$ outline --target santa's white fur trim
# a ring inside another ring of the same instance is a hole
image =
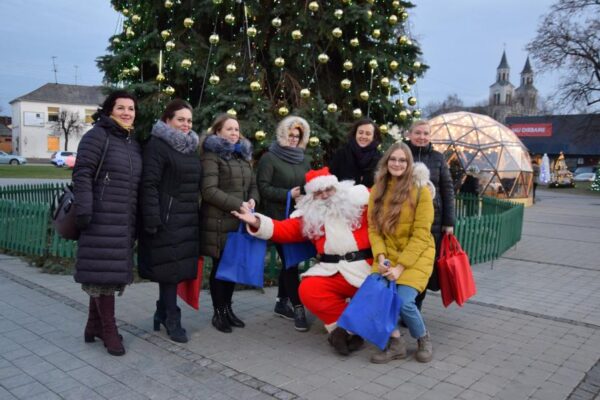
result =
[[[254,214],[260,219],[260,225],[258,230],[254,231],[250,225],[247,225],[247,229],[248,233],[252,235],[261,239],[268,240],[273,236],[274,228],[273,220],[266,216],[259,213]]]
[[[435,186],[433,184],[430,180],[430,171],[424,163],[420,162],[415,162],[413,168],[413,180],[416,186],[419,187],[428,186],[431,193],[432,198],[434,198],[436,194]]]
[[[330,324],[324,324],[324,326],[328,333],[330,333],[337,328],[337,321]]]
[[[313,192],[331,187],[336,187],[339,182],[335,175],[328,175],[316,177],[311,180],[305,184],[305,191],[308,193],[313,193]]]
[[[362,185],[353,185],[349,190],[350,195],[349,200],[353,204],[362,206],[363,205],[367,205],[369,200],[369,191],[366,186]],[[346,181],[342,181],[343,184]]]

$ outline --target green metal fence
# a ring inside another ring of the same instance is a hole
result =
[[[25,255],[52,256],[66,258],[74,258],[76,254],[77,242],[64,239],[57,235],[50,223],[50,205],[56,194],[62,190],[63,184],[55,183],[51,184],[19,185],[0,187],[0,248],[17,252]],[[524,205],[509,201],[486,197],[481,198],[467,195],[459,195],[456,200],[456,222],[455,233],[470,258],[471,263],[475,264],[496,259],[520,240],[523,222]],[[270,246],[265,275],[267,279],[275,279],[279,270],[277,257],[274,246]],[[303,267],[307,268],[308,262]]]

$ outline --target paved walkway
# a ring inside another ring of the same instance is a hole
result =
[[[171,343],[164,332],[152,332],[152,316],[157,289],[153,283],[132,284],[117,301],[117,315],[128,353],[122,357],[108,356],[101,343],[85,344],[82,338],[88,299],[71,277],[43,274],[16,258],[0,254],[0,399],[300,399],[463,399],[540,399],[600,399],[600,196],[571,195],[564,191],[539,191],[540,202],[526,211],[522,241],[496,262],[473,266],[479,294],[461,309],[453,305],[445,310],[437,293],[429,295],[423,311],[435,345],[434,361],[423,365],[410,358],[380,366],[368,362],[373,347],[369,346],[347,358],[336,355],[328,345],[322,325],[315,322],[309,333],[295,332],[291,322],[272,316],[275,290],[235,292],[235,309],[248,325],[229,334],[218,333],[210,324],[211,310],[208,293],[201,293],[201,308],[198,312],[183,306],[184,325],[192,337],[187,346]],[[410,340],[411,357],[416,343]]]

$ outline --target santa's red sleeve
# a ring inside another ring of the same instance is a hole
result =
[[[277,243],[287,243],[302,242],[308,240],[303,236],[302,227],[302,218],[290,218],[282,221],[274,220],[266,216],[259,213],[254,214],[260,219],[260,227],[256,230],[248,228],[248,232],[254,236],[267,240],[271,240]]]

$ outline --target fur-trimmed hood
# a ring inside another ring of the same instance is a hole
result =
[[[436,190],[434,184],[430,180],[430,171],[424,163],[420,162],[415,162],[413,166],[413,181],[417,187],[422,187],[426,185],[430,189],[432,200],[436,195]]]
[[[276,130],[276,138],[279,145],[283,147],[289,147],[288,136],[289,131],[292,127],[296,127],[300,129],[302,133],[298,146],[303,149],[306,149],[309,140],[310,132],[310,127],[307,121],[303,118],[296,116],[288,116],[278,123]]]
[[[242,137],[241,136],[237,144],[233,144],[226,139],[214,134],[208,134],[204,140],[202,147],[204,151],[213,152],[223,159],[230,160],[236,152],[246,161],[251,161],[253,148],[250,141]]]
[[[184,133],[170,126],[161,120],[158,120],[152,128],[151,135],[162,140],[172,147],[175,150],[184,154],[188,154],[196,151],[199,143],[199,136],[192,130],[187,134]]]

